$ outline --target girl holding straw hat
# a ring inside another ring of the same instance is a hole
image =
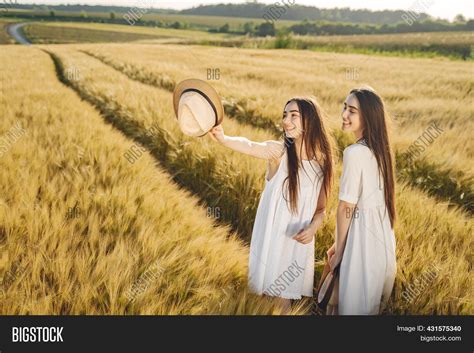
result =
[[[303,296],[312,297],[313,293],[314,261],[314,236],[323,223],[327,199],[329,195],[333,173],[332,146],[324,124],[321,111],[315,100],[308,97],[290,99],[285,105],[282,120],[285,135],[283,141],[253,142],[244,137],[233,137],[225,135],[221,124],[211,129],[210,134],[216,141],[236,151],[267,161],[267,172],[265,178],[265,186],[258,207],[251,238],[249,265],[249,285],[253,292],[281,298],[285,314],[290,310],[290,300],[299,299]]]

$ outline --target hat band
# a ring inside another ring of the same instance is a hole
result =
[[[207,95],[201,91],[193,88],[191,88],[184,90],[181,94],[181,95],[187,92],[195,92],[199,94],[204,97],[212,108],[215,114],[215,122],[214,126],[217,126],[218,124],[218,118],[217,111],[215,106]],[[205,135],[200,135],[202,136],[206,135],[204,134]]]

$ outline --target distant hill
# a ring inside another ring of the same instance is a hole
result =
[[[280,10],[281,14],[280,19],[302,21],[306,19],[312,21],[343,22],[354,23],[381,24],[395,24],[403,21],[402,15],[406,15],[405,11],[399,10],[395,11],[391,10],[376,11],[364,10],[354,10],[346,8],[323,9],[311,6],[304,6],[295,4],[288,7],[283,7],[286,11]],[[227,4],[205,5],[179,11],[175,10],[153,8],[149,8],[148,13],[161,13],[191,15],[236,17],[262,19],[264,14],[268,12],[273,5],[269,5],[256,2],[241,4]],[[107,12],[126,13],[132,7],[99,5],[52,5],[30,4],[11,4],[10,8],[30,10],[35,9],[43,9],[59,11],[75,12],[79,12],[83,11],[88,13],[99,12]],[[428,14],[420,13],[417,19],[420,22],[431,17]],[[147,3],[144,2],[137,2],[137,6]]]
[[[284,10],[280,9],[281,16],[278,19],[302,21],[306,19],[312,21],[346,22],[355,23],[386,24],[395,24],[403,21],[402,15],[407,13],[402,10],[394,10],[372,11],[363,9],[361,10],[355,10],[348,8],[343,8],[323,9],[311,6],[296,5],[280,5]],[[190,15],[223,16],[232,17],[255,18],[262,18],[264,14],[268,12],[271,7],[276,5],[270,5],[254,2],[253,3],[237,4],[227,4],[203,5],[189,9],[183,10],[179,13]],[[419,13],[417,20],[422,21],[431,17],[424,13]]]
[[[96,12],[103,13],[113,12],[120,13],[125,13],[129,11],[133,6],[126,7],[126,6],[95,5],[82,5],[78,4],[68,5],[55,5],[33,4],[17,4],[13,3],[9,4],[9,8],[16,9],[35,10],[33,9],[49,10],[71,12],[79,12],[83,11],[88,13],[92,13]],[[154,9],[149,12],[160,13],[167,13],[176,14],[180,12],[178,10],[166,9]],[[136,5],[141,5],[138,1]]]

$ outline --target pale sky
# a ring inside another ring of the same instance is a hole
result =
[[[370,0],[358,1],[350,0],[316,0],[312,1],[298,0],[292,0],[301,5],[309,5],[321,8],[349,7],[353,9],[359,9],[364,8],[372,10],[381,10],[385,9],[402,10],[414,9],[418,12],[425,12],[432,16],[452,20],[457,14],[461,14],[468,18],[474,18],[474,1],[470,0],[402,0],[392,1]],[[71,1],[63,0],[17,0],[18,3],[58,4],[70,4],[107,5],[130,6],[162,8],[183,9],[204,4],[229,3],[244,3],[247,1],[222,1],[210,0],[188,1],[171,1],[149,0],[75,0]],[[286,0],[264,0],[259,2],[271,4],[279,1],[281,3]]]

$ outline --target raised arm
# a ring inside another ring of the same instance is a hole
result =
[[[283,142],[271,140],[262,142],[255,142],[243,137],[236,137],[226,136],[221,125],[218,125],[211,130],[209,134],[212,138],[227,147],[239,152],[258,158],[268,160],[272,160],[280,158],[284,151],[284,146]]]

